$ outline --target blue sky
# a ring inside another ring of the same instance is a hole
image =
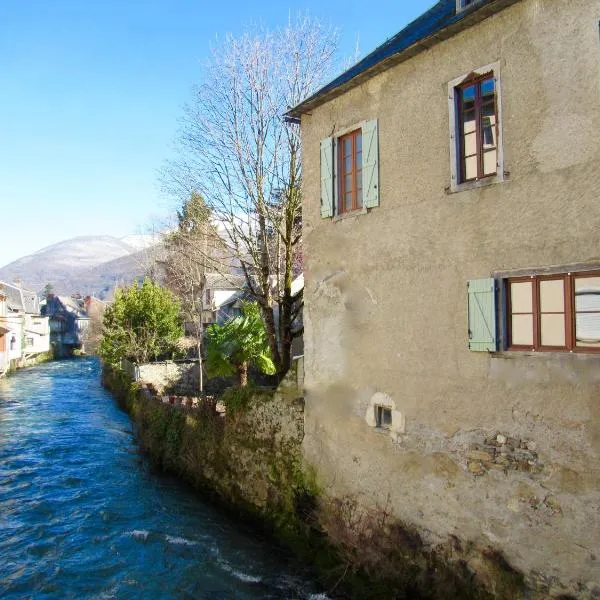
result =
[[[170,153],[183,103],[188,99],[191,86],[201,78],[202,63],[217,36],[240,33],[252,21],[274,26],[286,21],[290,12],[305,11],[341,29],[341,54],[350,56],[358,39],[362,56],[432,5],[434,0],[397,1],[379,0],[376,11],[367,11],[362,3],[303,1],[290,5],[279,1],[210,3],[186,0],[30,0],[1,2],[0,15],[0,220],[5,224],[0,247],[0,266],[60,240],[80,235],[113,235],[118,237],[144,232],[150,220],[165,213],[168,203],[159,190],[156,173]]]

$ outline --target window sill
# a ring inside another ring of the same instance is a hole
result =
[[[499,174],[495,176],[459,184],[451,184],[446,190],[446,194],[452,194],[470,190],[476,189],[506,182],[507,173],[503,174]]]
[[[361,209],[345,212],[341,214],[336,215],[332,217],[332,222],[336,222],[344,220],[353,217],[355,217],[366,214],[368,210],[365,206]]]
[[[380,427],[374,427],[374,431],[377,433],[390,435],[391,429],[392,428],[386,427],[388,428]]]
[[[578,351],[543,350],[536,351],[527,350],[501,350],[503,351],[490,352],[489,354],[492,358],[507,359],[513,359],[525,357],[532,357],[536,356],[549,358],[550,357],[573,356],[582,357],[583,360],[584,357],[600,359],[600,352],[596,351],[588,352],[578,350]]]

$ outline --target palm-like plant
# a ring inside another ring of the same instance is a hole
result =
[[[258,305],[252,302],[244,302],[241,309],[242,315],[232,319],[221,325],[216,324],[209,327],[207,333],[207,365],[209,377],[228,376],[237,373],[240,387],[246,387],[248,383],[248,368],[251,363],[265,374],[274,374],[276,370],[275,365],[271,357],[264,326],[260,313]]]

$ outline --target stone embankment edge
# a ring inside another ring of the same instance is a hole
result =
[[[0,377],[7,376],[20,370],[28,368],[54,360],[54,355],[52,350],[34,355],[26,359],[21,359],[18,361],[11,361],[9,368],[5,371],[0,373]]]
[[[301,445],[303,436],[303,400],[294,389],[255,392],[249,407],[224,417],[209,409],[177,407],[147,396],[128,374],[104,367],[103,384],[132,417],[138,442],[155,466],[185,480],[206,498],[244,521],[249,522],[292,551],[304,565],[312,568],[325,587],[329,598],[373,599],[508,600],[540,598],[534,591],[525,589],[522,575],[511,568],[500,554],[456,539],[434,549],[425,547],[416,529],[391,518],[384,507],[364,511],[352,497],[329,499],[320,490],[313,472],[303,462]]]

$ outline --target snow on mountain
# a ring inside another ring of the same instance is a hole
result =
[[[82,236],[66,240],[41,249],[29,256],[15,261],[8,266],[19,264],[25,261],[29,262],[42,260],[47,261],[51,260],[53,263],[77,268],[90,266],[118,258],[131,253],[134,249],[126,243],[111,236]]]
[[[12,262],[0,269],[0,280],[11,282],[20,279],[25,287],[39,291],[43,289],[46,283],[52,283],[56,293],[70,294],[77,292],[84,294],[96,294],[105,293],[116,284],[129,283],[146,272],[150,258],[148,250],[152,245],[152,236],[128,236],[121,239],[110,236],[80,236],[41,249],[32,254]]]
[[[120,241],[133,248],[136,250],[143,250],[154,246],[159,243],[161,238],[160,234],[138,234],[136,235],[132,235],[121,238],[120,237]]]

